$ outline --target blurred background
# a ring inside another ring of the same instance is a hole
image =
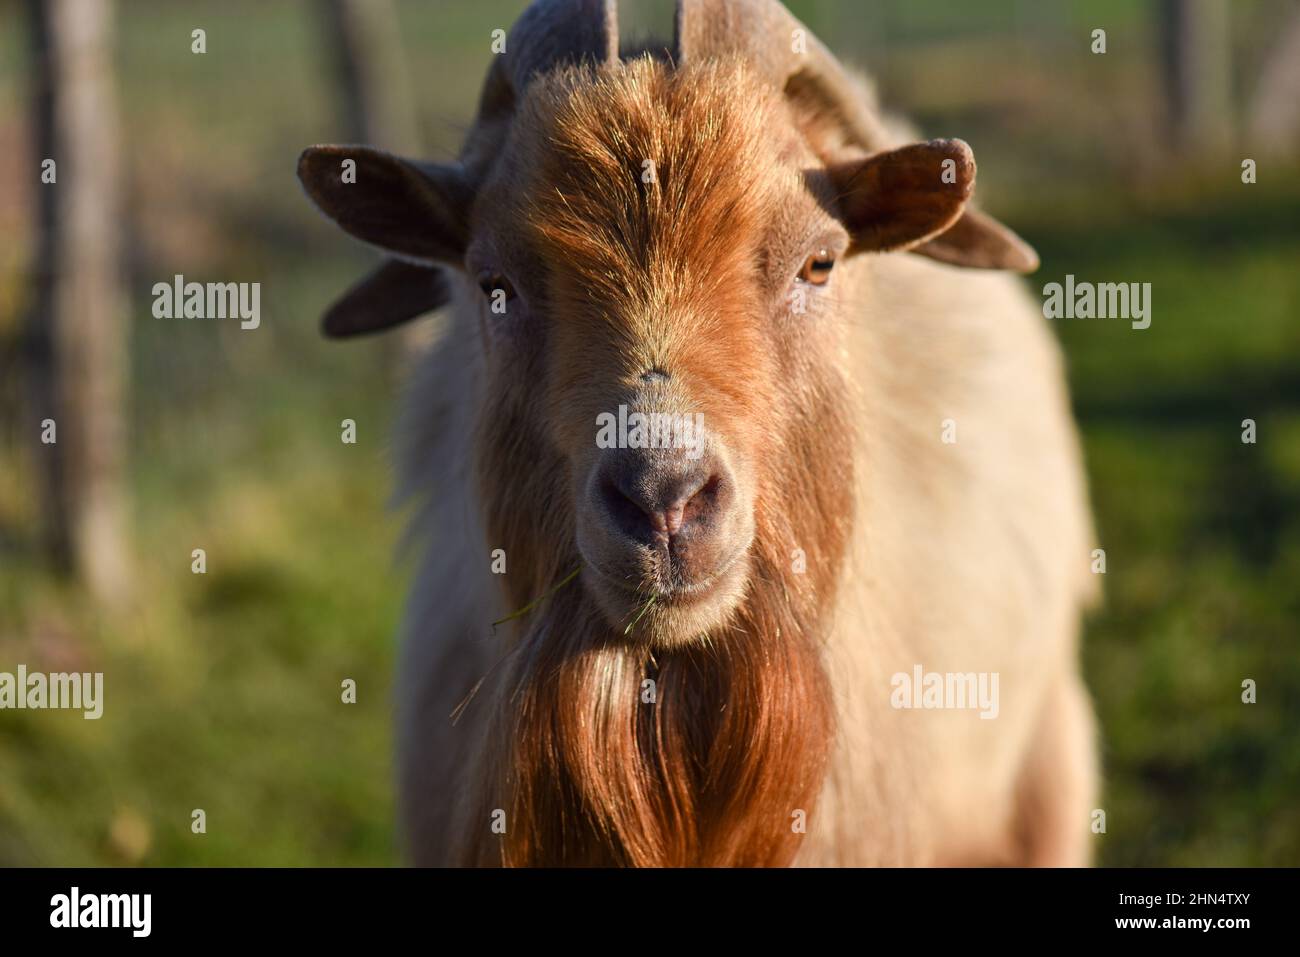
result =
[[[340,344],[319,338],[320,312],[377,258],[312,211],[293,177],[297,153],[309,143],[362,141],[439,160],[454,157],[491,56],[491,31],[510,27],[524,0],[117,0],[0,0],[0,573],[0,671],[105,671],[105,717],[87,722],[78,711],[0,711],[0,865],[371,865],[397,862],[390,769],[392,640],[410,568],[396,555],[402,517],[388,511],[388,436],[404,369],[433,323],[414,333]],[[1122,321],[1059,321],[1107,565],[1105,607],[1089,620],[1083,654],[1102,729],[1107,832],[1096,840],[1107,865],[1298,865],[1300,849],[1300,7],[1295,0],[793,0],[789,6],[840,56],[874,75],[886,105],[910,113],[926,135],[966,138],[980,160],[979,200],[1028,239],[1043,257],[1031,287],[1065,279],[1152,283],[1153,325],[1140,333]],[[188,280],[261,282],[261,328],[153,319],[151,285],[180,273]],[[669,0],[623,0],[624,37],[672,31]],[[58,446],[39,444],[45,409],[58,410]],[[57,187],[40,183],[44,157],[57,157]],[[191,574],[192,549],[207,550],[207,574]],[[357,704],[341,705],[340,683],[357,681]],[[357,421],[357,444],[340,442],[342,419]],[[1258,682],[1258,704],[1241,703],[1243,679]],[[192,809],[206,810],[207,834],[191,834]],[[1257,444],[1241,443],[1244,418],[1257,421]],[[1257,161],[1257,184],[1242,183],[1243,160]],[[194,29],[205,30],[206,53],[192,53]],[[1093,53],[1095,29],[1105,30],[1106,53]]]

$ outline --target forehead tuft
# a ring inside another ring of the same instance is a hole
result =
[[[715,271],[721,257],[737,261],[748,237],[758,242],[774,191],[797,182],[797,166],[778,160],[788,150],[789,124],[782,121],[780,96],[754,76],[740,61],[716,61],[679,68],[647,58],[595,68],[568,68],[538,79],[531,87],[518,121],[516,144],[524,156],[521,218],[534,249],[548,262],[580,272],[591,282],[625,294]]]

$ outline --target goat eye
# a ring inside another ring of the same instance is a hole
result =
[[[513,300],[516,296],[516,292],[507,278],[498,272],[484,271],[478,275],[478,284],[484,295],[491,301],[496,300],[498,291],[503,293],[505,301]]]
[[[798,277],[801,281],[820,286],[825,285],[829,280],[836,261],[827,250],[821,249],[808,258],[801,269]]]

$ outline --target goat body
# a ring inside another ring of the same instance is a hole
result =
[[[619,59],[612,2],[543,0],[526,11],[490,73],[475,126],[457,165],[416,164],[359,147],[317,147],[304,154],[299,172],[311,197],[346,230],[399,256],[347,295],[325,320],[334,335],[382,329],[445,302],[445,328],[413,379],[400,424],[400,493],[418,503],[410,534],[423,551],[405,618],[397,689],[400,809],[411,858],[417,863],[694,865],[1081,864],[1088,860],[1095,768],[1092,716],[1076,663],[1080,615],[1095,590],[1087,496],[1059,351],[1040,311],[1008,271],[1034,269],[1034,253],[1000,223],[968,207],[976,170],[968,146],[954,139],[902,146],[869,97],[775,0],[682,0],[671,56]],[[626,410],[698,423],[689,451],[599,441],[598,426]],[[972,680],[997,700],[910,708],[893,692],[916,673]],[[356,161],[355,185],[339,183],[342,159]]]

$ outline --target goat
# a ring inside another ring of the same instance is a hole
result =
[[[675,42],[664,51],[620,54],[613,1],[538,0],[519,19],[487,76],[476,118],[457,163],[411,162],[362,146],[315,146],[302,153],[297,172],[311,200],[344,230],[392,255],[325,314],[327,335],[372,333],[450,303],[446,332],[415,372],[399,425],[399,494],[417,502],[411,533],[424,549],[403,627],[397,694],[400,819],[415,864],[680,866],[1086,864],[1096,775],[1093,719],[1076,658],[1081,613],[1093,595],[1091,518],[1058,346],[1012,272],[1036,269],[1035,252],[1006,227],[970,206],[976,162],[960,139],[902,144],[869,93],[776,0],[678,0]],[[896,681],[919,673],[993,676],[996,710],[906,708]],[[703,422],[692,448],[595,441],[597,424],[620,409]]]

